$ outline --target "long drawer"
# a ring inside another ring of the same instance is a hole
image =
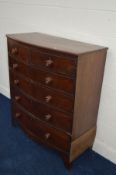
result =
[[[33,135],[42,141],[43,141],[55,147],[64,151],[67,152],[69,151],[70,141],[70,136],[54,128],[50,127],[48,125],[37,120],[30,115],[29,115],[27,111],[26,111],[22,108],[21,108],[16,105],[14,105],[13,108],[13,115],[14,117],[25,130],[28,134],[33,136]]]
[[[12,98],[14,102],[15,103],[16,103],[22,106],[37,118],[43,121],[48,123],[53,126],[57,128],[59,128],[67,132],[71,133],[72,125],[72,116],[70,115],[68,115],[55,109],[48,106],[40,103],[35,100],[30,98],[19,90],[15,89],[17,88],[12,88],[11,91]]]
[[[35,68],[31,66],[28,66],[22,63],[17,61],[14,59],[10,57],[9,64],[10,62],[10,66],[14,71],[15,72],[19,72],[24,75],[31,79],[44,85],[50,87],[60,90],[64,91],[68,93],[74,94],[75,88],[75,83],[74,79],[67,77],[66,77],[53,73],[43,70]]]
[[[10,71],[10,75],[11,83],[12,85],[16,86],[24,92],[43,103],[51,105],[54,107],[58,108],[67,112],[73,113],[74,98],[71,96],[64,95],[64,93],[54,91],[48,88],[46,88],[32,82],[29,81],[31,80],[26,79],[18,74],[17,74],[12,71]]]

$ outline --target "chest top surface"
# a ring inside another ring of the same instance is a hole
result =
[[[99,50],[103,49],[107,49],[106,47],[90,44],[78,41],[71,40],[49,35],[40,33],[22,33],[20,34],[8,34],[7,37],[23,43],[28,44],[35,46],[44,48],[49,49],[55,50],[71,54],[78,55],[82,54]]]

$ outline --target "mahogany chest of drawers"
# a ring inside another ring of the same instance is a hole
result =
[[[8,47],[9,68],[12,111],[12,122],[18,122],[21,127],[28,135],[32,139],[57,150],[60,152],[64,160],[66,166],[68,167],[73,160],[87,149],[93,145],[96,132],[96,124],[102,83],[107,50],[107,48],[99,46],[70,40],[38,33],[27,33],[23,34],[15,34],[7,35]]]

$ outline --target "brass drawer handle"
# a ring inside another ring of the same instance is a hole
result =
[[[16,48],[12,48],[11,53],[12,54],[17,54],[18,53],[18,49],[15,47]]]
[[[46,116],[45,114],[45,120],[48,121],[52,118],[52,115],[51,114],[47,114]]]
[[[47,60],[46,61],[46,65],[45,63],[46,67],[52,66],[51,65],[53,64],[53,60],[51,58]]]
[[[45,80],[45,84],[48,84],[52,82],[52,78],[50,77],[46,77]]]
[[[15,116],[17,118],[18,118],[22,115],[20,113],[16,113]]]
[[[45,136],[45,138],[46,140],[50,138],[51,134],[50,133],[46,133]]]
[[[48,102],[50,102],[52,98],[53,97],[49,95],[45,97],[45,101]]]
[[[15,96],[15,100],[18,101],[22,98],[19,96]]]
[[[18,64],[16,63],[17,64],[13,64],[13,69],[14,69],[18,68]]]
[[[15,79],[17,80],[14,80],[14,84],[17,85],[19,84],[19,80]]]

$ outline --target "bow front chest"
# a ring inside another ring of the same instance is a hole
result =
[[[73,160],[87,149],[93,145],[96,132],[96,124],[102,83],[107,50],[107,48],[99,46],[66,39],[39,33],[25,33],[23,34],[15,34],[7,35],[9,66],[10,84],[12,108],[12,122],[16,124],[18,122],[20,127],[27,133],[29,137],[38,142],[48,146],[57,150],[61,153],[66,166],[69,166]]]

